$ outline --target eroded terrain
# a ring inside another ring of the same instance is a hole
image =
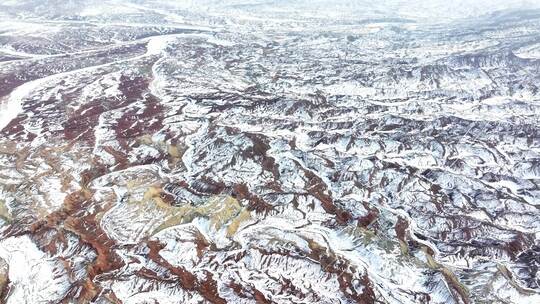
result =
[[[330,7],[324,1],[269,4],[220,3],[209,1],[174,5],[159,1],[4,1],[0,7],[0,294],[4,303],[474,303],[540,303],[540,123],[540,10],[504,10],[470,18],[435,21],[405,11],[390,15],[373,4],[372,10],[343,1]]]

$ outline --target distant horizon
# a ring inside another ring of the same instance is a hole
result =
[[[257,1],[235,0],[193,0],[181,1],[159,0],[71,0],[63,1],[67,7],[71,5],[82,10],[89,9],[98,12],[100,7],[106,7],[112,5],[152,5],[156,8],[183,9],[198,11],[220,13],[244,10],[244,13],[257,14],[267,12],[294,13],[311,17],[345,17],[350,18],[355,16],[361,18],[379,17],[386,18],[411,18],[418,21],[431,22],[443,22],[487,15],[500,11],[515,10],[540,9],[540,0],[456,0],[452,1],[440,0],[382,0],[378,1],[364,0],[279,0],[269,1],[263,0]],[[0,2],[0,6],[19,6],[30,5],[37,2],[41,5],[47,5],[41,1],[33,0],[9,0]],[[103,11],[104,15],[115,12]]]

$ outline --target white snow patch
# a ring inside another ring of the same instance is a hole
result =
[[[6,261],[9,266],[9,277],[12,288],[9,296],[7,300],[7,304],[27,303],[53,303],[58,302],[69,289],[70,283],[66,273],[61,264],[54,261],[43,252],[39,250],[29,237],[25,235],[24,236],[8,238],[0,242],[0,257]]]
[[[352,82],[344,82],[346,83],[335,84],[324,87],[323,89],[327,94],[336,95],[343,95],[358,96],[365,97],[376,94],[376,89],[371,87],[366,87],[356,83]]]

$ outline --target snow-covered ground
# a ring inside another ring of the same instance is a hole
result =
[[[537,1],[470,0],[446,1],[351,0],[243,1],[87,0],[57,1],[0,1],[0,303],[504,303],[539,303],[540,211],[540,86],[539,62],[540,12]]]

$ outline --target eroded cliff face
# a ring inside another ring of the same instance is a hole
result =
[[[540,10],[504,11],[458,21],[429,22],[417,16],[390,14],[366,3],[365,10],[348,0],[332,8],[302,2],[269,4],[186,4],[175,6],[161,2],[10,1],[0,4],[0,212],[0,301],[7,303],[524,303],[540,303],[540,210]]]

